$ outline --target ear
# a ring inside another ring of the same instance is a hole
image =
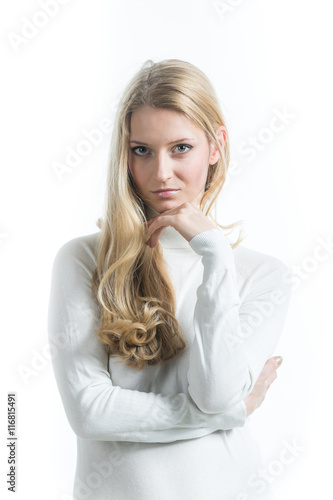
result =
[[[215,143],[211,141],[210,146],[210,150],[209,165],[213,165],[217,162],[220,157],[220,154],[218,149]],[[217,137],[221,146],[222,149],[227,139],[227,132],[225,127],[221,125],[221,127],[220,125],[216,131],[216,133]]]

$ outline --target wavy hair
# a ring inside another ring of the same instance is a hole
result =
[[[141,106],[174,110],[182,113],[204,131],[208,139],[217,145],[221,158],[213,165],[209,166],[204,193],[200,202],[200,209],[211,218],[210,211],[225,181],[230,159],[230,148],[228,136],[222,149],[215,132],[220,125],[226,126],[215,91],[206,75],[191,63],[176,59],[168,59],[160,62],[146,61],[130,81],[124,91],[117,106],[111,140],[107,187],[107,204],[105,217],[98,219],[97,224],[100,230],[97,246],[97,259],[92,281],[93,290],[101,308],[102,316],[97,332],[98,337],[107,346],[110,356],[119,358],[116,362],[125,362],[127,366],[140,370],[146,365],[154,365],[160,362],[170,360],[185,348],[186,344],[182,330],[175,316],[176,303],[175,292],[164,261],[161,243],[152,249],[147,245],[144,224],[147,220],[146,205],[136,192],[133,180],[128,167],[130,123],[132,113]],[[212,218],[218,227],[231,230],[242,221],[225,226],[220,225]],[[237,241],[230,246],[235,248],[244,238],[239,234]]]

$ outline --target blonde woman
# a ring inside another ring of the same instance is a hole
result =
[[[147,61],[128,84],[119,102],[112,135],[107,190],[107,208],[96,233],[71,239],[58,250],[53,266],[48,321],[49,341],[58,347],[52,361],[58,387],[69,423],[77,437],[77,461],[74,489],[74,500],[236,500],[273,498],[269,483],[261,473],[263,465],[259,448],[251,432],[248,418],[263,401],[282,359],[272,356],[281,335],[287,312],[291,289],[282,278],[287,266],[278,258],[241,246],[241,237],[234,243],[229,242],[224,230],[233,226],[222,226],[209,214],[224,183],[229,162],[229,139],[217,96],[208,78],[196,66],[184,61],[171,59],[155,63]]]

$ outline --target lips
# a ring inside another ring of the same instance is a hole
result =
[[[172,191],[177,191],[180,189],[173,188],[170,188],[166,189],[162,189],[154,191],[152,192],[155,193],[163,192]]]
[[[169,189],[167,190],[161,190],[153,192],[158,198],[168,198],[175,197],[176,195],[179,191],[179,189],[175,189],[173,190]]]

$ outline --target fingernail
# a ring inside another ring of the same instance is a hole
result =
[[[278,364],[281,365],[281,364],[283,360],[282,356],[276,356],[275,359]]]

